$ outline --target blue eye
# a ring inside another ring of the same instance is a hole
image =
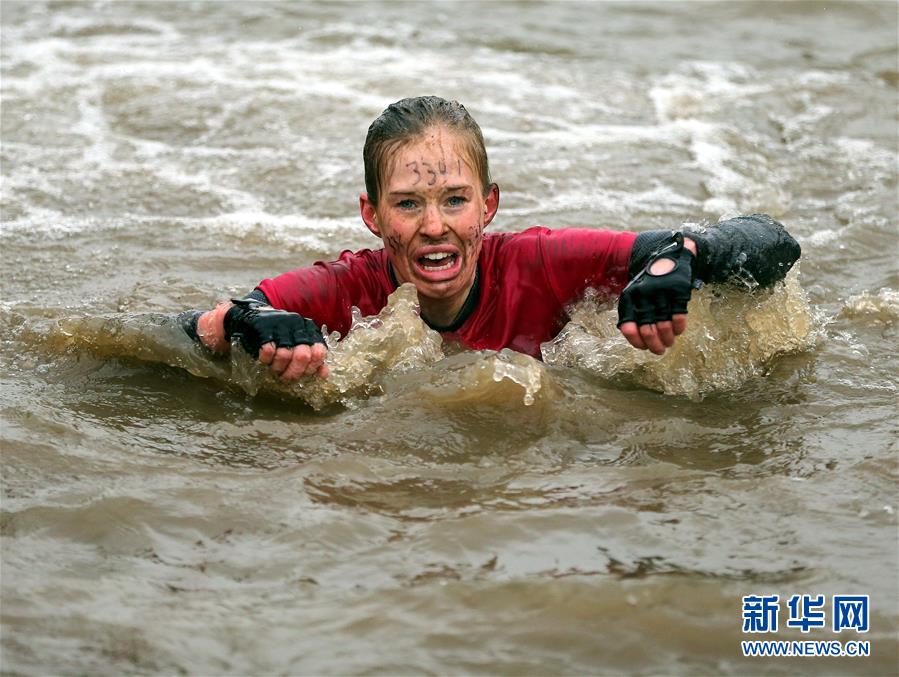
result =
[[[409,210],[413,209],[417,206],[414,200],[409,199],[405,199],[397,202],[397,207],[404,210]]]
[[[447,202],[450,207],[460,207],[467,203],[467,199],[461,196],[452,196],[448,198]]]

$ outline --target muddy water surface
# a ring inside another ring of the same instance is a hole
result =
[[[485,4],[45,3],[2,2],[2,292],[0,327],[2,670],[9,673],[386,674],[895,674],[897,655],[897,325],[897,7],[892,3]],[[587,298],[539,362],[517,354],[472,352],[445,345],[415,317],[414,296],[401,288],[380,320],[360,319],[350,339],[332,348],[333,381],[282,390],[240,358],[210,363],[167,320],[171,313],[246,292],[262,278],[352,249],[377,246],[357,216],[363,136],[371,119],[398,97],[432,92],[464,102],[482,125],[503,203],[493,229],[515,231],[534,224],[644,230],[764,211],[787,224],[804,248],[801,266],[774,292],[703,288],[692,303],[690,334],[662,361],[626,348],[599,300]],[[742,659],[742,595],[870,594],[870,633],[782,630],[775,638],[871,640],[870,658]]]

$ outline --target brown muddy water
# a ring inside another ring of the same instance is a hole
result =
[[[899,296],[897,257],[897,7],[896,3],[382,3],[45,3],[3,1],[2,12],[2,300],[0,306],[2,461],[2,672],[9,674],[897,674],[897,420]],[[587,298],[540,362],[510,353],[473,352],[442,344],[415,316],[414,295],[402,288],[378,320],[360,318],[351,336],[331,349],[332,381],[280,390],[242,358],[210,363],[167,320],[168,315],[247,291],[265,276],[376,244],[357,215],[363,135],[371,119],[398,97],[431,93],[462,100],[482,124],[503,203],[493,229],[517,231],[534,224],[644,230],[764,211],[785,222],[804,247],[800,268],[771,293],[705,288],[692,301],[690,333],[662,360],[626,348],[606,308]],[[742,658],[742,596],[777,593],[783,602],[777,639],[869,640],[867,658]],[[786,629],[787,599],[794,594],[870,594],[870,632]]]

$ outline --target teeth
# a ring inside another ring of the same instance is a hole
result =
[[[423,268],[431,272],[435,272],[447,270],[453,267],[456,258],[455,254],[448,252],[431,252],[420,257],[418,261],[440,262],[440,265],[436,265],[419,263]]]
[[[433,271],[439,271],[446,270],[452,267],[452,261],[440,266],[432,266],[427,268],[428,270]]]

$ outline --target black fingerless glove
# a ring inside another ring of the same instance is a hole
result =
[[[232,299],[233,305],[224,316],[225,339],[229,341],[237,337],[248,354],[257,357],[262,344],[274,342],[277,347],[292,347],[298,345],[312,345],[316,343],[324,343],[324,339],[318,326],[312,321],[296,313],[276,309],[252,299]]]
[[[203,315],[203,311],[197,310],[190,310],[183,312],[177,316],[177,321],[185,333],[194,341],[199,343],[200,341],[197,333],[198,329],[198,320]]]
[[[652,324],[662,321],[671,320],[673,314],[687,314],[687,305],[691,296],[693,277],[692,273],[693,255],[684,245],[683,233],[668,231],[667,235],[655,250],[639,259],[643,266],[633,276],[630,282],[621,293],[618,306],[619,316],[618,326],[626,322],[633,321],[640,325]],[[650,272],[651,266],[660,259],[668,259],[674,263],[674,268],[666,273],[657,275]]]
[[[756,283],[762,287],[768,287],[783,279],[800,256],[801,250],[800,246],[781,224],[765,214],[752,214],[720,222],[702,231],[685,229],[684,234],[696,242],[697,254],[694,270],[695,277],[705,283],[721,283],[737,280]]]

